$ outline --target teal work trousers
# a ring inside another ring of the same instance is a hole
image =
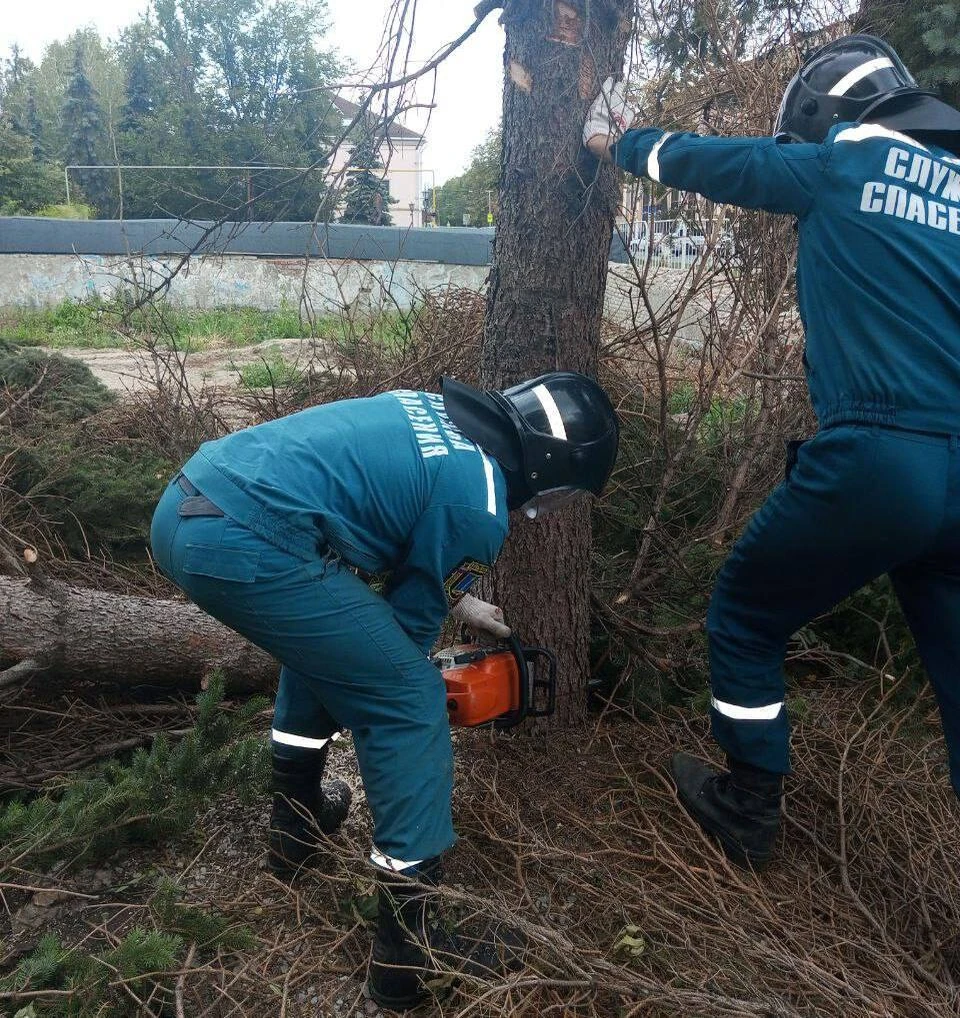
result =
[[[334,557],[319,548],[315,560],[305,560],[278,548],[227,517],[181,515],[180,507],[188,496],[175,481],[168,486],[154,514],[150,539],[156,563],[198,606],[275,657],[282,664],[274,721],[275,730],[312,740],[324,739],[343,728],[351,731],[367,799],[374,819],[374,844],[380,852],[394,859],[412,862],[439,855],[455,842],[451,814],[453,762],[443,677],[398,624],[388,603]]]
[[[867,425],[839,425],[824,430],[800,447],[787,476],[753,517],[718,575],[707,616],[711,667],[713,735],[730,756],[773,772],[789,772],[789,724],[784,702],[783,661],[791,634],[873,579],[888,572],[938,700],[947,745],[952,786],[960,793],[960,455],[956,436],[926,434]]]

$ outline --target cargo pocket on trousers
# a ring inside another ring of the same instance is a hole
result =
[[[251,583],[255,580],[261,556],[260,552],[228,548],[218,545],[208,545],[193,543],[187,543],[182,567],[185,573],[222,580],[243,583]]]

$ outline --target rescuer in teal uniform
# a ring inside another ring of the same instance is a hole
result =
[[[806,333],[805,366],[819,431],[801,446],[786,478],[751,520],[718,576],[707,618],[711,666],[713,735],[727,753],[729,771],[718,773],[689,754],[676,754],[671,765],[680,799],[693,816],[739,864],[763,864],[773,853],[781,809],[782,776],[789,772],[789,727],[784,702],[783,664],[787,642],[795,631],[880,574],[889,573],[938,698],[954,788],[960,793],[960,174],[960,113],[918,87],[892,48],[875,37],[859,35],[829,43],[810,57],[786,89],[773,137],[702,137],[650,128],[627,130],[633,112],[610,79],[589,113],[583,139],[592,152],[638,175],[721,202],[796,216],[798,223],[797,298]]]
[[[406,390],[318,406],[205,443],[171,482],[156,509],[150,538],[158,566],[199,606],[282,662],[272,735],[274,797],[269,859],[281,874],[314,861],[319,835],[333,833],[346,815],[350,792],[342,782],[321,783],[330,741],[349,728],[375,827],[372,861],[379,869],[381,894],[369,989],[378,1003],[399,1009],[421,1001],[425,957],[414,936],[427,930],[426,899],[410,890],[409,877],[436,884],[440,857],[456,841],[451,816],[453,764],[443,678],[427,657],[449,612],[475,629],[499,638],[510,634],[498,609],[467,593],[473,581],[494,563],[507,533],[510,509],[533,518],[587,492],[600,493],[613,467],[620,431],[609,399],[594,381],[578,373],[555,372],[499,392],[482,392],[452,379],[442,379],[442,394]]]

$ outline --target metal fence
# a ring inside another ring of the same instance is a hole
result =
[[[626,224],[624,228],[625,245],[633,259],[640,264],[647,262],[665,268],[686,269],[699,259],[705,259],[709,262],[723,261],[728,262],[736,257],[736,245],[729,222],[725,220],[703,222],[674,219],[648,219]]]

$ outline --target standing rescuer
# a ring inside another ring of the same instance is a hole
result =
[[[698,192],[714,201],[793,215],[798,221],[797,293],[806,333],[805,368],[819,431],[799,447],[785,479],[751,520],[718,576],[707,616],[712,681],[712,732],[727,754],[728,770],[721,774],[687,753],[676,754],[670,764],[682,804],[740,865],[764,863],[773,855],[781,809],[782,776],[789,772],[789,725],[784,703],[783,665],[787,641],[795,631],[877,576],[889,573],[937,696],[948,748],[952,785],[960,792],[960,192],[960,113],[917,86],[893,49],[877,38],[857,34],[825,45],[808,59],[786,89],[773,137],[702,137],[650,128],[628,129],[635,115],[611,78],[594,104],[584,130],[584,142],[595,155],[667,186]]]
[[[205,443],[166,488],[154,516],[150,541],[159,567],[199,606],[282,662],[272,735],[274,797],[268,855],[275,872],[289,873],[315,860],[319,836],[333,834],[344,818],[351,798],[344,782],[321,783],[330,741],[350,728],[374,825],[373,863],[379,876],[379,907],[369,986],[377,1003],[399,1009],[416,1005],[425,995],[422,976],[429,970],[423,944],[433,942],[424,887],[440,881],[440,857],[455,841],[451,812],[453,764],[443,678],[427,656],[448,613],[495,638],[510,635],[499,609],[466,593],[472,582],[494,563],[507,532],[510,509],[534,518],[586,493],[600,494],[614,464],[620,431],[609,398],[593,380],[573,372],[555,372],[501,391],[482,392],[451,379],[442,379],[442,394],[402,391],[322,405]]]

